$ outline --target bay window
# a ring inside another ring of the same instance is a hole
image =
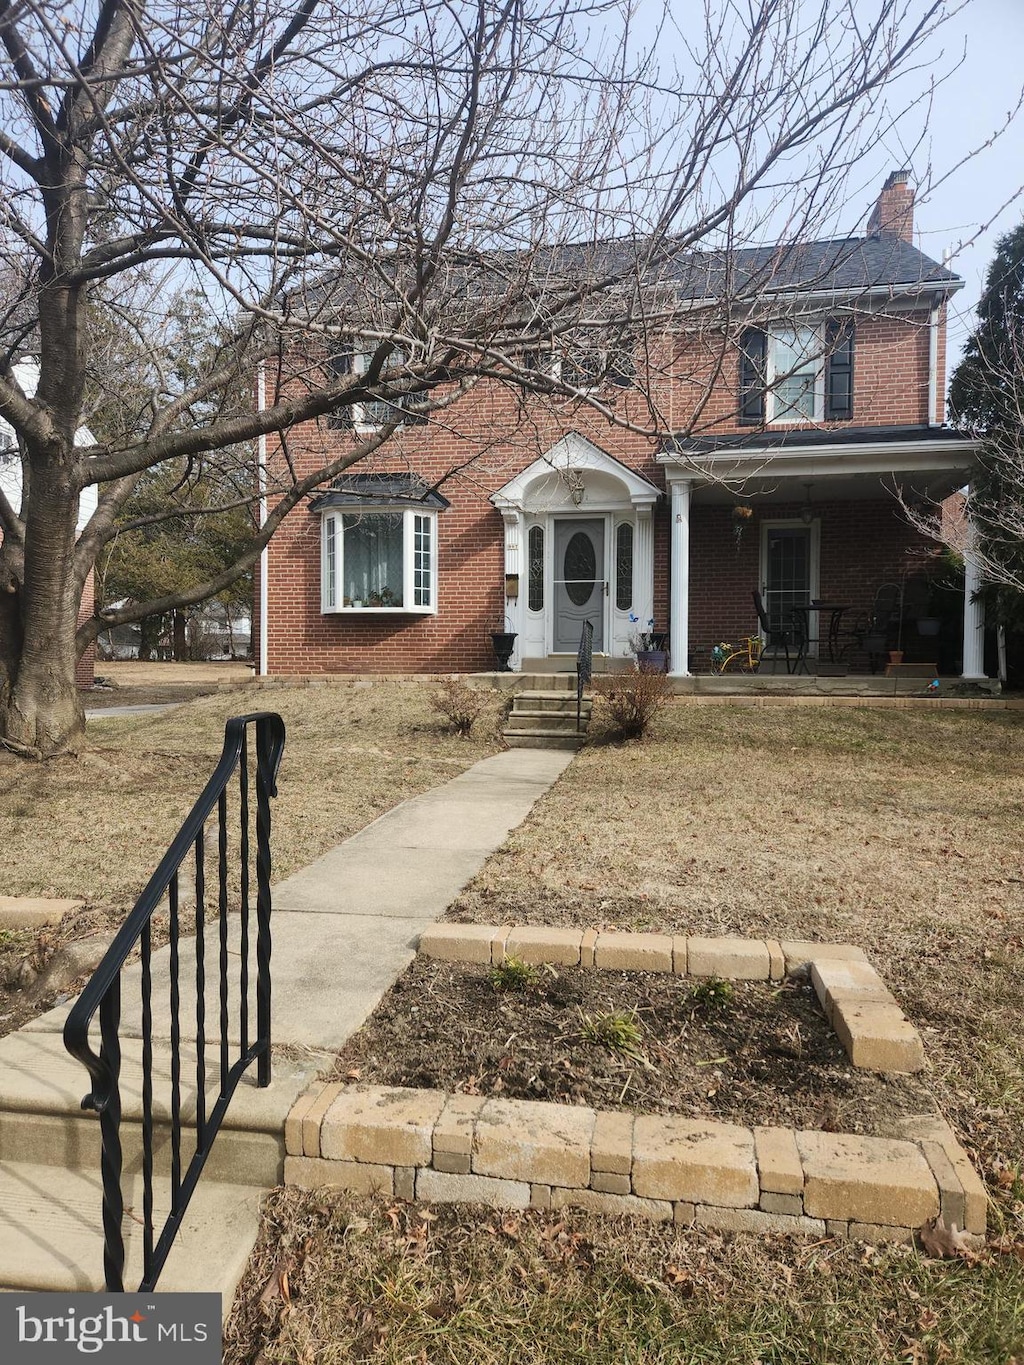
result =
[[[321,516],[321,610],[325,613],[368,612],[436,613],[437,607],[438,512],[450,506],[447,500],[418,475],[408,474],[348,474],[314,500],[310,509]]]
[[[426,511],[361,508],[355,511],[332,509],[322,512],[321,594],[323,612],[378,611],[429,613],[436,611],[436,512]]]

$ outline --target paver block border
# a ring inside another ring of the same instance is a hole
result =
[[[637,1143],[643,1145],[652,1116],[588,1110],[593,1119],[587,1146],[589,1175],[580,1185],[582,1170],[562,1185],[550,1183],[559,1163],[532,1172],[527,1162],[505,1176],[479,1171],[477,1125],[489,1101],[499,1105],[512,1131],[516,1106],[547,1107],[533,1102],[428,1092],[429,1130],[411,1162],[402,1143],[403,1161],[392,1166],[340,1152],[338,1158],[322,1157],[321,1127],[349,1086],[325,1082],[304,1091],[287,1117],[286,1182],[313,1186],[316,1182],[360,1190],[374,1186],[405,1197],[483,1201],[498,1207],[562,1207],[575,1203],[603,1212],[636,1214],[739,1231],[780,1231],[887,1241],[912,1239],[906,1213],[937,1215],[977,1237],[985,1234],[987,1203],[985,1188],[948,1124],[939,1114],[916,1116],[901,1123],[906,1139],[870,1139],[882,1154],[875,1180],[867,1157],[848,1183],[858,1187],[848,1200],[836,1193],[842,1174],[822,1193],[823,1170],[811,1150],[848,1139],[853,1149],[864,1140],[853,1135],[681,1120],[679,1127],[731,1130],[750,1135],[750,1162],[724,1161],[713,1200],[692,1181],[650,1180],[651,1152],[645,1151],[638,1168]],[[896,1025],[892,1045],[921,1049],[921,1040],[859,947],[793,940],[718,940],[693,937],[501,926],[451,924],[428,945],[454,947],[453,962],[500,962],[518,934],[536,962],[552,960],[536,954],[548,945],[555,950],[554,964],[601,969],[601,938],[621,941],[658,970],[690,975],[691,964],[701,967],[703,946],[750,945],[737,955],[741,979],[777,980],[781,970],[807,969],[852,1058],[856,1016],[890,1015]],[[888,1174],[883,1151],[901,1147],[918,1155],[899,1211],[886,1206]],[[397,1088],[359,1085],[353,1093]]]

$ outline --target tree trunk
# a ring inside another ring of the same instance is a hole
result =
[[[189,658],[186,626],[188,620],[183,612],[175,610],[173,617],[173,657],[175,661],[185,661]]]
[[[9,595],[16,606],[6,608],[0,628],[0,729],[11,747],[36,757],[47,757],[64,749],[70,740],[84,729],[84,712],[76,681],[76,631],[81,592],[76,580],[74,560],[78,498],[58,464],[47,467],[38,462],[23,511],[32,534],[27,536],[21,591]]]
[[[163,615],[155,614],[143,618],[139,624],[140,630],[139,661],[149,661],[156,657],[161,633],[163,628]]]

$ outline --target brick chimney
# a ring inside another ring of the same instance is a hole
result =
[[[885,237],[897,237],[912,244],[914,225],[914,188],[909,184],[910,172],[907,168],[890,173],[886,180],[868,222],[867,231],[870,236]]]

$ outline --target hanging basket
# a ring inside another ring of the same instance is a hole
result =
[[[737,504],[732,508],[732,520],[737,552],[740,550],[744,528],[753,515],[753,509],[747,505]]]

